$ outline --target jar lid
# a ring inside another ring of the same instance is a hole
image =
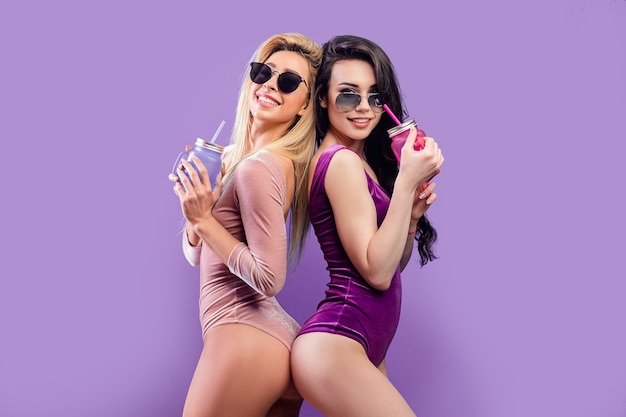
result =
[[[397,126],[395,126],[387,130],[389,136],[391,137],[396,135],[404,131],[409,129],[412,126],[417,126],[417,125],[414,119],[409,119]]]
[[[201,138],[197,138],[195,144],[197,146],[198,146],[215,151],[219,152],[223,152],[224,146],[209,142]]]

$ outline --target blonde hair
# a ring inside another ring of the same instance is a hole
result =
[[[310,161],[315,151],[315,121],[313,88],[322,57],[322,49],[313,40],[299,33],[282,33],[271,37],[259,46],[248,63],[243,78],[229,150],[224,156],[224,162],[226,169],[225,176],[229,176],[240,161],[250,154],[253,144],[250,135],[253,118],[249,106],[249,89],[252,82],[248,75],[249,63],[255,61],[264,62],[274,53],[280,51],[290,51],[300,53],[307,61],[309,69],[308,74],[302,74],[306,81],[309,88],[308,103],[303,115],[296,118],[295,122],[281,138],[262,148],[269,150],[277,150],[291,159],[294,165],[295,177],[295,192],[290,214],[290,236],[289,259],[295,255],[300,258],[309,228],[307,175]]]

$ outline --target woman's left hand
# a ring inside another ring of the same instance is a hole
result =
[[[424,182],[417,186],[415,191],[414,198],[411,215],[411,222],[417,222],[425,213],[429,209],[431,205],[435,201],[437,197],[436,193],[433,192],[437,184],[433,182]]]

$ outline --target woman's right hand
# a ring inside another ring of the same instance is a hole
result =
[[[401,159],[399,176],[405,176],[412,183],[414,190],[420,184],[429,181],[440,172],[441,167],[444,162],[443,154],[436,141],[431,137],[426,136],[422,138],[424,141],[424,147],[419,151],[414,149],[414,144],[417,137],[417,128],[411,127],[408,137],[401,150],[402,154]]]
[[[221,178],[221,172],[218,176],[215,189],[211,187],[206,168],[198,158],[194,156],[194,163],[198,168],[197,172],[189,161],[183,160],[178,170],[178,176],[170,175],[169,179],[175,182],[174,191],[179,198],[183,214],[190,225],[194,226],[207,221],[212,217],[211,211],[215,203],[220,196],[223,185]],[[183,168],[189,174],[190,178],[183,172]]]

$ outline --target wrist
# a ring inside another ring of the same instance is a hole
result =
[[[419,227],[418,225],[418,221],[414,221],[412,219],[409,225],[408,233],[409,235],[418,233],[417,232]]]
[[[399,173],[394,184],[393,194],[399,193],[397,194],[406,194],[413,198],[417,186],[411,177],[407,177],[407,175],[402,175]]]
[[[190,245],[194,247],[199,246],[202,242],[200,238],[192,226],[188,223],[184,230],[187,240]]]
[[[193,223],[191,221],[190,224],[193,232],[197,235],[200,240],[204,240],[212,234],[212,232],[219,223],[213,216],[209,215],[202,218],[195,219]]]

